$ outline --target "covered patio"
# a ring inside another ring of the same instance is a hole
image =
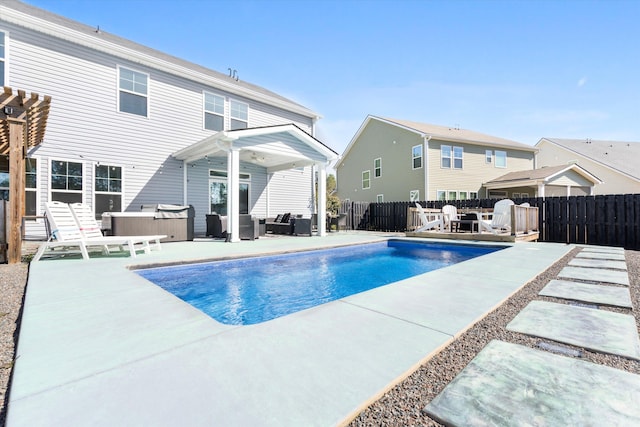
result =
[[[270,179],[273,174],[284,171],[312,168],[309,181],[308,193],[303,195],[291,190],[291,198],[306,197],[311,201],[308,205],[308,214],[316,213],[319,219],[326,217],[326,168],[339,155],[317,139],[294,124],[279,125],[226,131],[221,131],[172,154],[172,157],[183,162],[184,179],[184,205],[194,204],[195,200],[202,201],[205,186],[208,192],[208,181],[212,175],[211,163],[213,159],[225,170],[217,173],[225,178],[227,226],[231,242],[239,242],[240,188],[242,178],[250,175],[245,170],[253,171],[249,181],[255,186],[264,187],[267,196],[248,200],[248,213],[253,213],[257,199],[265,206],[261,208],[261,216],[271,215],[268,194],[271,186],[281,184],[273,184]],[[189,171],[200,164],[209,171],[206,176],[201,173],[197,176]],[[317,233],[320,237],[326,235],[326,223],[318,220]],[[210,200],[206,210],[211,211]]]

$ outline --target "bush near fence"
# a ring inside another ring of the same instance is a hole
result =
[[[539,207],[540,241],[550,242],[616,246],[634,250],[640,250],[640,194],[628,194],[624,195],[609,195],[533,198],[513,199],[515,203],[529,202],[531,206]],[[406,232],[408,207],[414,206],[414,202],[393,202],[377,203],[344,201],[341,205],[340,213],[347,213],[348,229],[391,232]],[[421,201],[422,207],[440,209],[444,204],[451,204],[460,209],[492,208],[497,199],[474,199],[472,200],[438,201]]]

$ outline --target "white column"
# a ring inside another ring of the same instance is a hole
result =
[[[566,192],[566,196],[568,199],[571,195],[571,186],[569,185],[567,185]]]
[[[240,242],[239,233],[239,154],[240,150],[236,148],[231,147],[228,153],[227,186],[227,232],[231,234],[230,242]]]
[[[317,164],[318,176],[318,198],[317,221],[317,230],[319,236],[326,236],[326,205],[327,201],[326,196],[326,183],[327,175],[325,165],[321,164]]]
[[[537,197],[541,198],[545,198],[545,188],[544,184],[539,184],[538,187],[538,193]]]

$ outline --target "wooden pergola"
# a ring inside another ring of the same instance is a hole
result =
[[[8,215],[9,225],[7,240],[8,246],[7,263],[17,263],[21,261],[22,238],[22,220],[25,210],[25,161],[28,149],[38,145],[43,141],[50,108],[51,97],[45,95],[42,100],[37,93],[32,93],[29,97],[24,90],[17,90],[15,95],[10,87],[5,87],[0,97],[0,155],[9,156],[9,193],[10,207]]]

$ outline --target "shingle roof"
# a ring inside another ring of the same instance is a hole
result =
[[[538,181],[547,179],[553,177],[553,176],[566,170],[572,169],[584,175],[589,176],[598,181],[599,179],[583,168],[576,164],[565,165],[552,166],[544,167],[536,169],[511,172],[491,180],[487,183],[503,183],[517,181]]]
[[[640,158],[640,142],[629,142],[602,140],[580,139],[542,138],[538,145],[544,140],[548,141],[593,161],[607,166],[637,179],[640,179],[640,169],[637,162]]]
[[[315,112],[289,99],[261,87],[242,80],[238,80],[225,74],[179,58],[109,33],[100,29],[99,31],[95,28],[16,0],[2,0],[0,5],[51,23],[65,27],[101,41],[106,41],[122,48],[130,49],[143,55],[147,55],[210,77],[221,80],[236,87],[246,89],[291,105],[298,112],[303,112],[310,116],[319,116]]]
[[[487,145],[531,151],[538,151],[533,146],[502,138],[481,133],[469,130],[410,121],[390,118],[382,118],[384,120],[398,124],[405,127],[410,128],[438,139],[450,140],[467,142],[473,144],[478,144]]]

